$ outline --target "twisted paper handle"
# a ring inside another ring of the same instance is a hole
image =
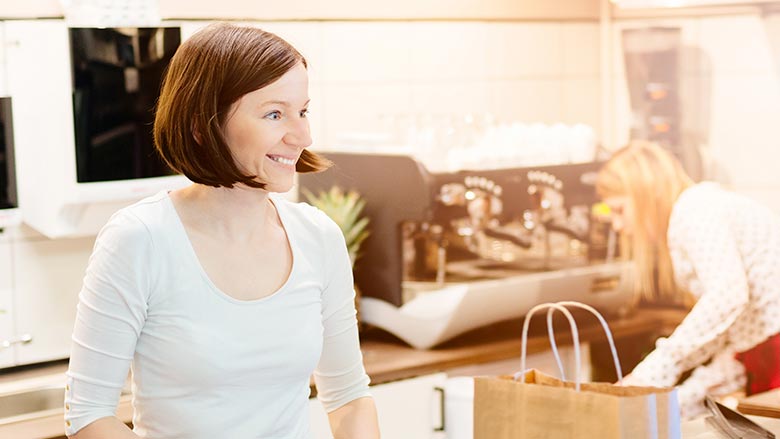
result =
[[[547,323],[548,335],[554,356],[560,372],[562,381],[566,379],[564,370],[555,339],[552,323],[552,315],[555,310],[561,311],[569,322],[572,333],[572,339],[574,347],[576,368],[575,379],[575,390],[580,391],[581,380],[580,359],[581,359],[580,350],[579,332],[574,318],[566,307],[576,307],[587,310],[597,317],[605,332],[611,351],[618,379],[618,386],[622,383],[623,375],[613,338],[607,322],[599,312],[589,305],[572,301],[561,301],[563,302],[541,304],[534,307],[526,314],[523,327],[522,340],[521,371],[514,375],[515,379],[524,378],[526,371],[527,339],[527,334],[531,319],[536,312],[543,309],[547,309]]]

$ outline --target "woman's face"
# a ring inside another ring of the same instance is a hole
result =
[[[292,188],[296,164],[303,150],[312,143],[307,115],[309,102],[308,89],[308,74],[304,65],[299,63],[276,81],[262,88],[246,94],[232,105],[224,127],[226,141],[237,164],[242,170],[255,175],[266,184],[265,190],[272,192],[287,192]]]
[[[633,224],[633,204],[628,196],[613,196],[611,197],[607,197],[602,201],[609,206],[612,226],[617,232],[621,232],[627,234],[631,234],[631,224]]]

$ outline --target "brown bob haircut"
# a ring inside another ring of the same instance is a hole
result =
[[[246,94],[271,84],[299,63],[306,65],[306,61],[300,53],[282,38],[260,29],[223,23],[211,24],[193,35],[178,48],[169,65],[163,81],[154,121],[154,138],[156,147],[165,162],[175,171],[185,175],[193,182],[211,186],[232,188],[237,183],[256,188],[264,188],[265,184],[252,175],[242,171],[236,163],[225,140],[224,128],[231,106]],[[296,165],[296,171],[302,173],[323,171],[331,165],[330,161],[304,149]]]

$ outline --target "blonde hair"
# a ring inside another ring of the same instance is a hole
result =
[[[617,151],[598,173],[596,191],[600,197],[626,196],[632,205],[633,216],[626,219],[632,233],[621,236],[621,252],[624,258],[632,260],[636,268],[635,285],[640,296],[649,300],[664,299],[679,302],[688,302],[688,294],[677,286],[667,241],[667,231],[672,208],[678,197],[685,189],[694,184],[678,160],[667,151],[656,144],[645,141],[633,141],[627,146]]]

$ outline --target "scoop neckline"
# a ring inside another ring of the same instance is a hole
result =
[[[268,198],[275,210],[285,234],[291,254],[292,261],[290,271],[285,281],[278,289],[267,295],[257,299],[245,300],[238,299],[228,294],[219,288],[212,280],[201,263],[196,252],[181,218],[170,196],[170,192],[165,192],[164,195],[168,206],[174,214],[179,232],[180,238],[185,242],[189,258],[196,268],[200,276],[214,293],[219,297],[234,304],[241,305],[251,305],[264,303],[275,298],[286,291],[296,270],[298,260],[295,243],[288,230],[285,220],[286,213],[282,213],[284,209],[279,207],[279,204],[270,193]]]

